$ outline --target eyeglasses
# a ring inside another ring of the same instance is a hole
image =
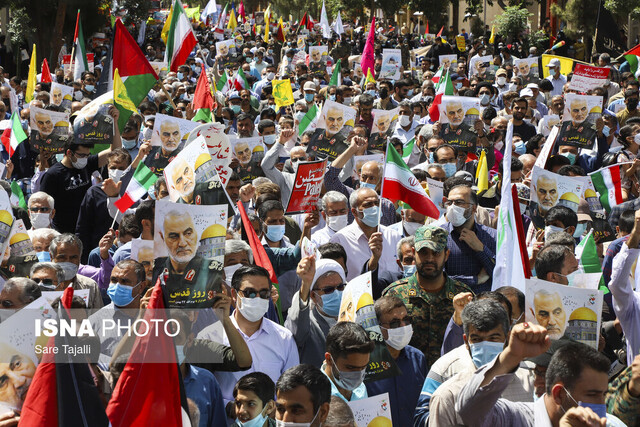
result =
[[[412,320],[410,316],[406,316],[402,319],[395,319],[387,323],[388,327],[385,326],[386,329],[395,329],[400,327],[403,326],[411,325],[412,324]],[[383,324],[381,323],[381,325],[385,325]]]
[[[269,289],[263,289],[259,291],[254,290],[256,289],[249,288],[244,290],[239,290],[246,298],[253,299],[259,296],[262,299],[267,299],[269,298],[271,294],[271,290]]]
[[[49,213],[51,210],[51,208],[47,207],[30,207],[29,210],[34,213],[40,213],[38,212]]]
[[[45,286],[54,286],[54,282],[53,279],[46,278],[44,279],[32,279],[35,283],[39,285],[41,284]]]
[[[75,157],[80,158],[87,158],[92,154],[90,153],[83,153],[73,152]]]
[[[457,199],[459,200],[447,200],[444,204],[445,207],[448,207],[452,205],[452,204],[458,207],[465,207],[472,204],[469,202],[467,202],[463,200]]]
[[[318,288],[314,290],[317,292],[321,292],[326,295],[331,294],[336,290],[341,291],[345,290],[346,284],[342,283],[335,287],[331,286],[327,286],[322,288]]]

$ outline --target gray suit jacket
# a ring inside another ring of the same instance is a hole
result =
[[[299,291],[293,295],[291,307],[289,307],[288,316],[285,322],[285,327],[292,332],[298,348],[300,359],[300,363],[305,363],[320,367],[324,360],[324,355],[326,351],[326,336],[331,326],[323,316],[318,311],[314,303],[311,309],[312,302],[309,299],[306,304],[301,301]]]

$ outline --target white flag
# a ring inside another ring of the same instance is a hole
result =
[[[323,37],[329,39],[331,38],[331,30],[329,25],[324,1],[323,2],[321,16],[320,25],[322,29]]]
[[[345,33],[344,32],[344,28],[342,23],[340,11],[338,11],[338,14],[334,22],[332,27],[333,29],[338,35],[341,39],[341,34]]]

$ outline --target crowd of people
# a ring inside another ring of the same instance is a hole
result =
[[[351,403],[387,393],[389,423],[398,426],[527,426],[640,425],[640,352],[640,298],[635,290],[640,239],[640,84],[631,65],[604,53],[594,55],[592,65],[609,70],[607,78],[585,91],[574,88],[577,76],[554,56],[544,61],[543,50],[495,37],[452,32],[429,40],[405,28],[363,28],[346,21],[345,32],[326,37],[320,24],[285,22],[281,41],[275,26],[267,40],[263,27],[248,18],[233,31],[218,23],[191,22],[198,45],[175,71],[160,67],[160,79],[120,130],[120,110],[112,105],[103,110],[101,123],[114,130],[104,145],[86,144],[78,135],[77,119],[98,129],[86,107],[105,92],[100,87],[109,68],[110,45],[87,42],[96,62],[77,79],[59,63],[52,69],[54,83],[37,82],[31,102],[26,80],[0,69],[0,119],[17,114],[27,138],[10,154],[5,143],[3,187],[9,197],[22,189],[26,210],[15,203],[10,214],[23,223],[35,256],[16,258],[13,238],[1,268],[0,304],[5,322],[48,293],[70,288],[87,296],[73,299],[73,309],[87,309],[94,326],[104,318],[127,319],[143,316],[155,285],[169,278],[188,290],[193,286],[219,287],[196,311],[177,304],[171,312],[182,326],[174,344],[192,426],[357,426]],[[192,103],[202,74],[213,88],[211,118],[223,131],[231,152],[222,200],[213,198],[199,179],[198,162],[190,182],[187,164],[170,165],[191,141],[171,118],[205,122]],[[500,220],[505,181],[514,187],[514,207],[525,269],[536,279],[569,288],[565,297],[543,290],[531,295],[512,278],[494,274],[504,225]],[[215,264],[198,251],[197,221],[170,207],[222,204],[227,212],[221,274],[213,274]],[[130,356],[132,341],[106,333],[90,366],[102,404],[106,409]],[[385,155],[395,149],[439,210],[436,219],[411,207],[413,201],[384,198]],[[9,411],[0,415],[0,426],[17,425],[25,399],[39,399],[30,388],[36,367],[0,359],[0,405]],[[564,304],[585,287],[587,273],[602,272],[591,291],[602,303],[590,344],[575,333]],[[287,213],[301,164],[327,159],[318,202],[301,214]],[[116,207],[141,165],[146,165],[158,180],[124,215]],[[138,43],[148,62],[165,62],[164,22],[147,25]],[[351,285],[369,274],[369,317],[343,304]],[[42,143],[60,127],[46,113],[70,112],[70,137],[54,150]],[[370,30],[375,34],[373,73],[366,75],[360,66]],[[271,81],[289,80],[294,101],[283,107]],[[594,176],[605,170],[614,195],[603,193]],[[379,364],[397,367],[391,375],[373,376]],[[593,241],[595,266],[584,261],[589,243]],[[256,234],[266,258],[249,242]],[[65,105],[58,86],[67,87],[70,101]],[[582,190],[569,190],[570,182],[582,183]],[[454,39],[462,35],[464,50]],[[389,58],[387,48],[401,56]],[[382,78],[390,69],[395,78]]]

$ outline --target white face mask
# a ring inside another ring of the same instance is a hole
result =
[[[506,83],[506,77],[500,76],[501,77],[497,77],[497,82],[499,86],[504,86]]]
[[[349,106],[350,106],[352,101],[352,97],[345,97],[344,100],[344,105]]]
[[[30,213],[30,220],[33,228],[35,229],[48,228],[50,225],[50,218],[49,213],[44,213],[41,212],[37,213]]]
[[[453,205],[447,207],[446,216],[449,221],[454,227],[458,227],[463,225],[468,219],[465,215],[467,209]]]
[[[108,176],[117,184],[125,173],[125,170],[113,169],[109,169],[108,172]]]
[[[263,299],[259,297],[251,298],[239,297],[240,305],[236,306],[244,318],[251,322],[256,322],[262,318],[266,313],[268,309],[268,299]]]
[[[400,124],[402,127],[406,127],[410,125],[411,122],[410,117],[410,116],[405,115],[401,115],[399,119]]]
[[[388,345],[397,350],[401,350],[408,345],[411,340],[413,333],[412,325],[409,324],[398,328],[386,329],[389,337],[385,341]]]
[[[76,169],[80,170],[85,168],[86,167],[88,162],[88,158],[78,158],[77,161],[73,162],[72,161],[72,166]]]
[[[406,231],[408,236],[412,236],[416,234],[417,229],[424,225],[424,224],[413,222],[402,221],[403,227],[405,231]]]
[[[307,423],[287,422],[279,420],[276,420],[276,427],[310,427],[316,419],[319,413],[319,409],[318,409],[311,422]]]
[[[348,217],[345,213],[345,215],[329,216],[326,217],[326,221],[329,228],[336,232],[340,230],[348,225]]]

